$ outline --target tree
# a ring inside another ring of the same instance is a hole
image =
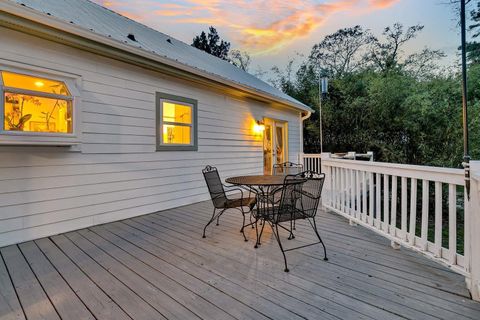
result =
[[[354,150],[359,152],[374,151],[376,160],[380,161],[439,166],[461,167],[462,157],[462,122],[460,74],[456,72],[446,72],[435,64],[443,55],[442,51],[425,49],[406,56],[402,49],[421,31],[421,26],[405,28],[399,24],[384,29],[385,38],[369,43],[366,47],[362,44],[353,61],[360,62],[365,51],[371,58],[371,50],[376,49],[377,59],[367,63],[361,63],[352,68],[334,68],[336,76],[330,79],[328,99],[322,101],[323,134],[324,150],[328,152],[345,152]],[[319,146],[318,89],[318,66],[312,56],[300,63],[290,61],[285,68],[274,68],[272,83],[279,89],[306,104],[317,110],[305,123],[304,134],[304,150],[308,153],[319,153]],[[469,93],[471,140],[471,153],[473,157],[480,157],[480,90],[476,84],[480,82],[480,64],[470,66],[468,78],[470,82]],[[340,41],[334,43],[337,48],[344,44]],[[337,58],[333,66],[341,66]],[[311,52],[318,52],[319,44]],[[333,35],[325,37],[331,40]],[[336,32],[337,36],[343,32]]]
[[[229,58],[232,64],[241,69],[248,72],[248,68],[249,68],[251,62],[251,58],[247,51],[241,51],[237,49],[235,49],[230,51]]]
[[[438,73],[440,69],[438,66],[437,61],[446,56],[444,52],[440,50],[432,50],[428,48],[425,48],[421,51],[410,55],[404,60],[403,67],[405,71],[415,78],[421,78],[426,79],[431,77]]]
[[[420,25],[410,26],[406,31],[401,23],[396,23],[392,26],[385,27],[383,34],[384,40],[382,41],[376,38],[373,39],[369,56],[368,54],[368,59],[373,65],[377,69],[383,72],[394,70],[399,66],[403,46],[410,40],[415,38],[421,30],[425,27]]]
[[[470,13],[471,19],[473,22],[468,28],[472,33],[472,37],[475,39],[479,37],[480,35],[480,1],[478,0],[476,9],[472,10]],[[467,53],[467,57],[470,63],[476,64],[480,63],[480,44],[476,41],[472,41],[467,43],[466,49]]]
[[[210,25],[208,35],[203,30],[200,35],[195,36],[191,45],[197,48],[226,61],[230,61],[229,57],[230,43],[221,39],[216,29]]]
[[[310,54],[309,61],[315,66],[319,72],[321,71],[332,77],[339,77],[347,73],[357,71],[365,62],[363,58],[364,54],[363,49],[374,40],[369,30],[365,30],[358,26],[341,29],[334,33],[325,37],[323,41],[313,46]],[[319,71],[318,68],[323,68]]]

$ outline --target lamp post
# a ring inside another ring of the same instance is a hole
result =
[[[320,141],[320,152],[323,153],[323,138],[322,117],[322,101],[324,97],[325,99],[328,93],[328,78],[326,77],[319,77],[319,121]]]
[[[460,13],[461,17],[460,21],[461,27],[461,48],[462,70],[462,98],[463,120],[463,127],[464,149],[463,165],[465,169],[465,183],[467,198],[471,197],[470,196],[470,167],[469,142],[468,119],[468,110],[467,79],[467,70],[466,47],[466,0],[460,0]]]

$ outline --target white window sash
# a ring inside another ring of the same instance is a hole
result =
[[[195,142],[194,141],[194,124],[193,126],[194,121],[193,116],[194,110],[194,106],[191,104],[179,101],[172,100],[166,99],[160,99],[160,127],[161,131],[160,136],[160,146],[166,146],[166,147],[170,146],[174,147],[175,146],[194,146]],[[167,121],[163,121],[163,105],[165,102],[179,105],[189,107],[191,111],[192,118],[190,123],[183,123]],[[181,144],[177,143],[175,144],[169,143],[165,143],[163,139],[163,131],[164,125],[169,125],[187,127],[191,127],[190,134],[190,144]]]
[[[76,127],[77,115],[74,97],[70,95],[61,95],[13,87],[4,86],[3,78],[0,74],[0,90],[1,94],[0,99],[0,134],[4,135],[19,136],[52,137],[61,137],[72,138],[76,137]],[[18,131],[5,129],[5,93],[11,93],[22,94],[53,99],[63,100],[72,102],[72,133],[46,132]],[[49,78],[48,76],[44,76],[40,74],[36,75],[28,73],[27,75],[53,80],[60,81],[67,87],[70,93],[71,88],[68,84],[68,81]],[[27,74],[0,68],[0,72],[5,71],[20,74]]]

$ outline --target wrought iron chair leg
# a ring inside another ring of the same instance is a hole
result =
[[[240,233],[243,233],[244,232],[245,222],[245,214],[243,210],[241,210],[243,218],[243,221],[242,226],[240,230]]]
[[[206,235],[205,235],[207,227],[216,219],[217,219],[217,223],[219,218],[226,210],[225,208],[216,215],[216,208],[214,208],[213,212],[212,217],[209,222],[208,222],[204,228],[203,233],[203,238],[206,238]]]
[[[258,248],[259,242],[259,238],[258,225],[257,221],[258,223],[258,218],[256,218],[255,222],[254,222],[256,234],[256,242],[254,247],[255,249]]]
[[[243,209],[243,208],[242,206],[241,211],[243,218],[243,223],[242,227],[240,231],[243,234],[244,240],[246,243],[248,240],[245,235],[244,231],[245,223],[245,213]]]
[[[261,238],[263,234],[264,228],[266,223],[264,220],[262,224],[261,223],[262,227],[258,238],[258,245],[261,245]]]
[[[276,223],[274,229],[272,222],[271,225],[272,231],[276,239],[281,251],[283,255],[285,266],[284,272],[289,272],[287,261],[286,257],[285,252],[282,245],[278,228],[278,226]]]
[[[316,222],[314,217],[313,220],[313,226],[311,222],[310,223],[312,226],[319,240],[323,247],[324,251],[324,260],[327,261],[328,261],[328,259],[325,245],[318,232]]]
[[[295,238],[294,233],[293,235],[294,224],[293,224],[295,220],[290,220],[290,228],[289,233],[290,231],[289,237],[286,239],[291,240]]]
[[[206,228],[213,222],[215,218],[216,208],[214,208],[213,212],[212,217],[209,221],[205,226],[203,230],[203,236],[201,237],[206,238],[205,231],[206,233]]]

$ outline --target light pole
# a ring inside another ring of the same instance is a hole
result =
[[[467,198],[469,198],[470,194],[470,168],[469,141],[468,118],[468,110],[467,79],[467,70],[466,47],[466,7],[465,9],[466,1],[464,0],[460,0],[461,30],[461,47],[462,69],[462,99],[463,119],[464,153],[463,161],[463,165],[465,169],[465,183]]]
[[[320,150],[322,154],[323,152],[323,142],[322,113],[322,102],[323,98],[326,98],[328,91],[328,78],[326,77],[319,77],[319,121],[320,141]]]

